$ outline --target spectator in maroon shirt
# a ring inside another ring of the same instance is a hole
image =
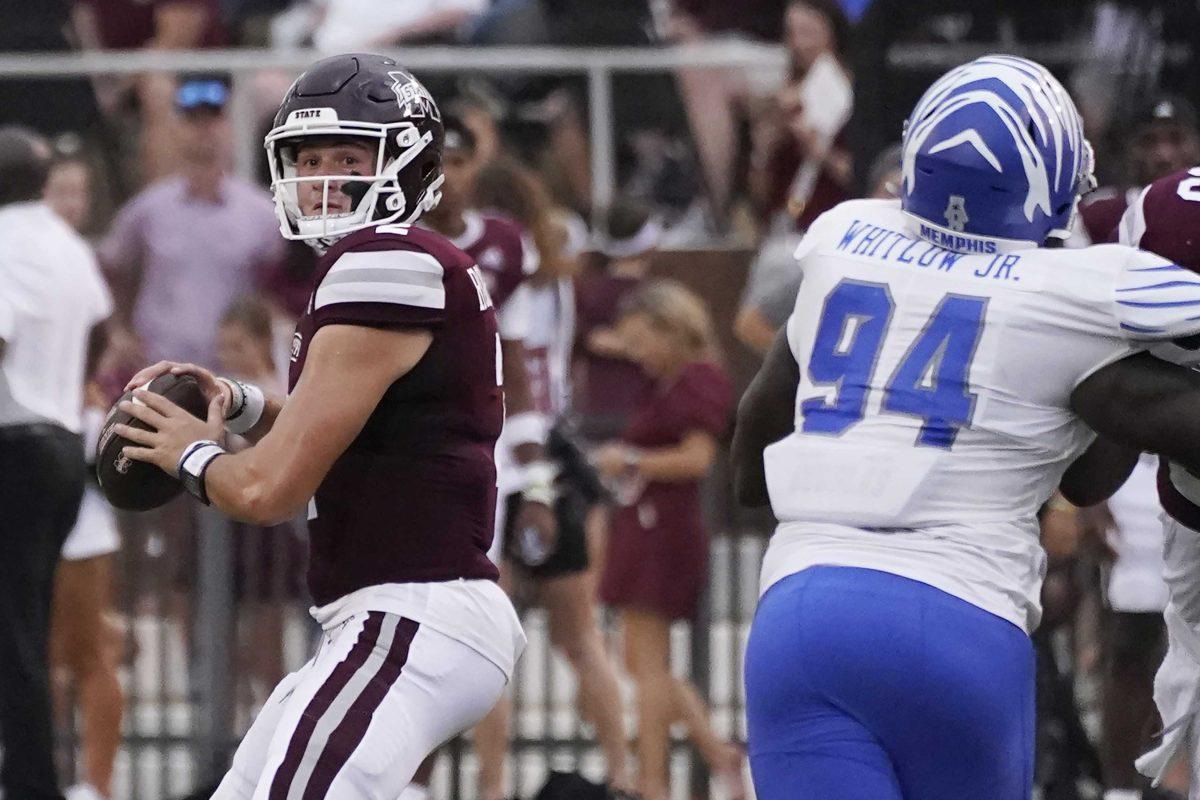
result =
[[[787,119],[803,117],[798,88],[823,54],[832,53],[841,61],[850,24],[835,0],[764,0],[733,4],[716,0],[677,0],[669,25],[670,38],[687,43],[721,38],[755,42],[783,42],[788,49],[787,101],[779,101]],[[760,119],[754,97],[775,92],[779,81],[743,70],[686,69],[679,72],[679,81],[715,215],[720,219],[730,204],[739,152],[739,127],[741,118]],[[760,157],[761,166],[783,174],[784,189],[775,192],[783,195],[805,156],[827,157],[828,142],[814,142],[810,134],[801,137],[806,149],[799,154],[768,164]],[[804,191],[819,196],[829,191],[823,184],[815,193],[810,186]],[[833,90],[825,87],[822,92],[828,97]],[[823,97],[821,107],[831,105]],[[798,134],[804,128],[795,124]]]
[[[768,224],[777,213],[785,211],[797,230],[805,231],[817,216],[850,197],[848,189],[853,177],[852,161],[841,133],[853,105],[853,94],[843,62],[849,26],[845,16],[834,0],[792,0],[787,7],[785,41],[788,51],[790,76],[785,88],[765,100],[754,116],[749,184],[752,201],[763,223]]]
[[[187,50],[219,46],[225,42],[220,16],[219,0],[76,0],[73,14],[76,30],[85,49],[126,50]],[[164,73],[149,73],[97,82],[97,95],[103,110],[123,128],[120,122],[135,106],[137,128],[140,135],[140,152],[135,165],[141,168],[140,183],[147,183],[172,171],[179,158],[174,111],[175,77]]]
[[[580,416],[583,436],[595,441],[611,438],[624,429],[628,416],[649,383],[649,379],[638,365],[626,357],[623,345],[615,328],[621,301],[641,285],[648,273],[662,233],[661,225],[646,206],[630,200],[616,202],[608,215],[609,238],[600,247],[605,266],[588,270],[577,279],[576,300],[576,358],[574,369],[577,398],[575,407]]]
[[[723,783],[726,798],[746,797],[741,775],[744,753],[719,737],[710,726],[703,700],[689,681],[673,676],[669,657],[671,623],[677,620],[695,621],[708,576],[708,540],[701,514],[700,485],[710,468],[728,426],[733,405],[731,384],[716,359],[710,315],[700,299],[678,283],[658,280],[641,288],[624,301],[618,330],[629,354],[653,380],[651,390],[642,395],[620,440],[603,445],[595,454],[596,465],[613,487],[619,506],[614,510],[600,592],[601,600],[619,610],[625,639],[626,664],[637,686],[639,787],[645,800],[665,800],[669,795],[668,762],[670,725],[682,720],[713,775]]]

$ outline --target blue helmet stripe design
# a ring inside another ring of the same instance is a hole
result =
[[[1040,246],[1049,235],[1065,235],[1079,192],[1093,186],[1091,148],[1084,137],[1081,119],[1067,91],[1044,67],[1027,59],[1006,55],[988,55],[951,70],[933,84],[916,105],[906,125],[902,161],[903,188],[902,204],[906,212],[933,226],[943,226],[950,196],[960,197],[970,223],[962,234],[988,240]]]

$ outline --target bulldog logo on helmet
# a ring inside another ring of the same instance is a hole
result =
[[[426,88],[409,73],[402,71],[392,71],[387,74],[392,78],[393,82],[391,87],[397,97],[397,101],[404,115],[410,117],[429,117],[440,122],[441,118],[440,111],[436,103]]]

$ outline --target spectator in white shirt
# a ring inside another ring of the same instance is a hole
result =
[[[90,467],[77,522],[64,544],[55,578],[50,644],[51,674],[56,707],[77,710],[80,720],[78,784],[67,790],[68,800],[103,800],[111,796],[112,772],[120,744],[124,699],[118,673],[124,645],[124,625],[113,609],[113,578],[120,541],[114,512],[101,493],[93,471]],[[44,192],[45,202],[76,231],[85,231],[91,219],[93,174],[91,165],[79,147],[64,146],[72,141],[60,139]],[[106,395],[93,372],[87,385],[83,422],[84,454],[91,465],[105,416],[114,398]]]
[[[27,130],[0,127],[0,520],[0,613],[0,791],[8,798],[61,800],[53,763],[53,742],[47,668],[47,641],[54,574],[60,550],[76,519],[84,484],[84,459],[80,434],[86,366],[97,328],[111,314],[111,300],[89,246],[68,224],[41,201],[51,155],[50,146]]]

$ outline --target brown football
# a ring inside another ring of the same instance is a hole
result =
[[[118,408],[120,401],[132,399],[132,391],[125,393],[107,415],[98,439],[96,466],[98,481],[105,496],[112,505],[123,510],[143,511],[159,507],[182,492],[182,483],[153,464],[130,460],[122,452],[124,447],[131,444],[129,440],[116,434],[113,429],[116,424],[125,424],[144,429],[150,427]],[[195,416],[203,419],[207,412],[207,404],[196,378],[190,375],[176,375],[166,374],[154,379],[145,389],[162,395]]]

